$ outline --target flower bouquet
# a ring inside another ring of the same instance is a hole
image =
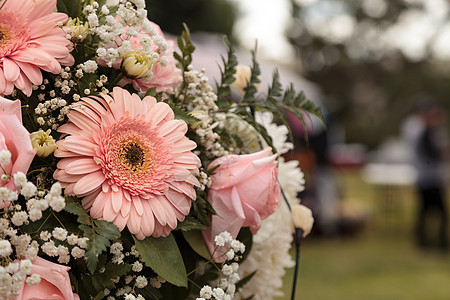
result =
[[[192,61],[193,46],[187,26],[177,42],[167,40],[159,27],[148,20],[144,0],[0,0],[0,299],[240,299],[269,299],[279,294],[284,267],[293,266],[289,253],[293,237],[290,207],[302,223],[300,232],[307,235],[313,220],[304,207],[298,206],[296,195],[303,187],[303,175],[295,162],[286,162],[279,156],[293,147],[287,140],[289,128],[273,123],[274,117],[287,124],[282,112],[291,111],[307,126],[308,114],[320,115],[320,109],[291,87],[283,91],[276,72],[267,93],[258,93],[259,67],[255,57],[251,67],[239,67],[235,54],[226,39],[228,54],[222,58],[221,76],[213,88],[202,70],[196,70]],[[241,91],[238,97],[232,97],[232,90]]]

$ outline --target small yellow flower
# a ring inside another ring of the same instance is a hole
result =
[[[30,134],[31,141],[33,148],[37,150],[37,155],[41,157],[46,157],[52,153],[56,150],[56,143],[52,136],[50,135],[51,131],[49,128],[45,133],[41,128],[39,131],[34,132]]]
[[[78,18],[74,19],[71,18],[67,21],[66,26],[66,32],[72,36],[71,40],[79,42],[82,42],[87,37],[89,28],[88,23],[88,22],[83,23],[82,24]]]
[[[122,64],[122,69],[127,73],[127,77],[136,79],[150,76],[152,74],[152,70],[153,66],[156,61],[154,58],[144,53],[133,51],[129,51],[124,57]]]

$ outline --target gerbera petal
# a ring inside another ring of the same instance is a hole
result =
[[[171,188],[178,192],[182,193],[192,199],[196,199],[196,193],[192,185],[188,184],[184,182],[178,182],[174,181],[169,184]]]
[[[114,210],[112,204],[112,193],[110,193],[108,198],[106,199],[105,204],[103,210],[103,214],[102,218],[107,221],[114,222],[112,221],[116,218],[117,214]]]
[[[96,163],[93,158],[87,157],[89,158],[84,158],[74,159],[68,164],[65,167],[67,173],[76,175],[92,173],[93,172],[101,169],[101,166]]]
[[[101,191],[99,188],[98,191],[87,196],[82,199],[82,205],[85,210],[89,210],[92,206],[95,200]]]
[[[161,200],[160,203],[163,208],[166,215],[166,220],[167,224],[171,229],[175,229],[177,226],[177,218],[175,214],[171,204],[167,201],[165,200]]]
[[[139,216],[142,216],[143,214],[143,208],[141,200],[142,199],[138,196],[132,196],[132,203],[137,212]]]
[[[95,156],[94,145],[90,142],[80,138],[81,137],[74,137],[70,136],[66,138],[65,139],[62,146],[63,146],[66,151],[70,151],[79,155],[90,156]]]
[[[39,68],[31,64],[22,62],[15,60],[16,64],[20,67],[21,70],[33,84],[37,85],[41,84],[43,80],[42,73],[39,69]]]
[[[150,202],[150,206],[152,210],[155,217],[160,224],[164,226],[167,224],[166,215],[163,207],[160,203],[158,194],[157,196],[156,194],[154,197],[149,200],[146,200]]]
[[[191,204],[189,198],[182,194],[171,189],[168,189],[165,195],[170,202],[181,212],[187,215],[189,213]]]
[[[142,201],[142,203],[144,207],[144,213],[142,217],[141,224],[141,229],[145,236],[151,236],[154,230],[155,225],[155,221],[154,216],[152,212],[152,210],[148,201]]]
[[[66,170],[58,170],[56,171],[55,171],[54,175],[53,175],[56,180],[63,182],[69,182],[69,183],[73,182],[77,182],[79,180],[84,176],[80,175],[74,175],[68,174],[64,171]]]
[[[32,92],[32,84],[23,72],[20,72],[19,75],[14,82],[13,82],[16,87],[21,90],[28,96],[30,96]]]
[[[4,92],[6,88],[6,80],[4,76],[3,67],[0,67],[0,95],[3,94],[5,94],[5,92]]]
[[[27,10],[25,12],[26,16],[30,19],[36,19],[49,14],[52,12],[55,6],[55,0],[40,0],[38,5],[37,1],[33,1],[29,4],[31,5],[32,4],[33,5],[33,9]]]
[[[132,204],[132,207],[130,211],[130,216],[128,220],[127,226],[131,233],[133,234],[137,234],[140,230],[142,217],[138,214],[134,206]]]
[[[195,149],[197,146],[195,142],[186,138],[176,142],[172,147],[172,150],[177,153],[177,152],[180,153],[185,151],[189,151]]]
[[[105,177],[102,171],[97,171],[86,175],[79,179],[77,183],[75,184],[74,191],[77,194],[85,194],[95,189],[100,187],[103,182],[105,181]]]
[[[13,82],[17,79],[20,74],[20,69],[18,65],[16,64],[14,60],[10,59],[7,57],[3,57],[3,68],[5,79],[8,81]]]
[[[103,213],[104,207],[110,196],[109,193],[100,192],[98,195],[95,199],[90,209],[90,213],[92,217],[96,219],[100,219],[103,215]]]
[[[131,206],[131,201],[125,200],[126,201],[122,201],[121,212],[122,216],[124,216],[124,217],[128,215],[129,215],[130,210]]]
[[[157,125],[171,113],[172,111],[169,105],[163,102],[158,102],[152,107],[153,113],[154,114],[147,115],[148,120],[152,123],[152,124]]]
[[[95,132],[99,127],[98,123],[96,121],[91,119],[85,114],[78,111],[72,111],[68,116],[68,117],[70,121],[81,129],[88,132]]]
[[[122,214],[117,214],[117,215],[113,222],[119,229],[121,232],[124,229],[128,222],[129,218],[129,216],[128,215],[124,216],[120,215]]]
[[[122,198],[124,197],[122,192],[121,189],[116,190],[118,191],[112,191],[111,198],[112,206],[115,213],[119,213],[120,210],[122,205],[122,201],[127,201]]]

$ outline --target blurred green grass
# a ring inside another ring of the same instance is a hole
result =
[[[436,249],[422,250],[415,246],[414,239],[414,222],[416,211],[416,200],[413,187],[390,188],[373,186],[363,181],[359,170],[339,171],[336,175],[343,194],[342,201],[358,208],[363,207],[371,214],[365,226],[357,235],[327,239],[312,236],[303,240],[296,300],[346,299],[385,300],[394,300],[450,299],[450,253],[444,253]],[[289,268],[285,277],[283,289],[285,296],[277,300],[290,299],[293,274],[293,270]]]

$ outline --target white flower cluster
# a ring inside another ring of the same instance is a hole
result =
[[[44,241],[43,245],[41,246],[41,250],[50,257],[54,257],[58,256],[58,262],[67,264],[70,260],[71,256],[75,259],[84,258],[87,246],[88,238],[84,237],[80,237],[75,234],[69,234],[66,229],[59,227],[55,227],[51,233],[47,231],[41,231],[39,236],[42,241]]]
[[[241,257],[236,254],[241,253],[241,256],[245,251],[245,245],[239,241],[232,238],[229,232],[224,231],[215,237],[215,243],[217,247],[227,247],[228,249],[224,255],[225,261],[229,263],[222,264],[221,275],[216,289],[206,284],[200,291],[198,300],[214,299],[221,300],[231,300],[235,296],[236,290],[236,283],[240,280],[239,271],[239,265],[236,261]],[[234,260],[236,262],[230,262]]]
[[[166,282],[161,276],[149,278],[144,275],[147,271],[145,265],[135,247],[136,246],[132,246],[130,251],[124,253],[124,248],[121,242],[114,242],[110,248],[110,252],[113,256],[111,261],[115,264],[121,264],[125,263],[125,258],[127,263],[131,264],[132,270],[135,274],[122,277],[117,277],[113,282],[118,283],[122,280],[123,284],[115,292],[105,288],[104,294],[107,300],[112,300],[122,296],[126,299],[145,299],[140,295],[134,295],[134,288],[138,288],[143,289],[149,284],[156,288],[160,288],[162,284]],[[99,271],[104,273],[105,268]]]
[[[200,169],[200,171],[197,177],[199,181],[200,185],[199,188],[202,192],[203,191],[208,187],[211,185],[212,181],[210,177],[208,175],[204,170],[202,166]]]
[[[25,259],[14,262],[9,263],[6,267],[0,266],[0,293],[1,299],[9,299],[14,296],[18,295],[18,292],[22,285],[25,280],[29,285],[34,285],[40,283],[40,276],[36,274],[31,274],[32,263],[29,259]],[[0,248],[3,248],[4,242],[6,241],[0,241]]]
[[[204,69],[200,72],[194,70],[192,66],[188,66],[188,71],[184,73],[184,76],[186,84],[186,100],[183,95],[179,95],[179,100],[187,103],[187,107],[191,115],[200,120],[191,126],[199,138],[199,142],[207,151],[205,153],[212,158],[228,155],[233,149],[225,150],[219,141],[220,137],[218,133],[214,132],[214,129],[218,126],[220,122],[214,119],[218,108],[216,104],[217,96],[214,92],[212,87],[208,84],[208,79],[205,75],[205,70]]]
[[[66,264],[70,259],[69,247],[65,246],[64,242],[72,246],[72,257],[77,258],[84,258],[85,250],[87,246],[87,238],[81,238],[73,234],[69,235],[66,229],[58,227],[54,228],[52,232],[42,231],[39,236],[44,242],[40,248],[39,242],[26,233],[22,234],[19,229],[22,226],[41,219],[44,211],[50,207],[57,212],[61,211],[65,206],[65,199],[61,194],[62,190],[59,183],[55,183],[48,192],[39,189],[31,182],[27,180],[25,174],[18,172],[12,176],[6,173],[2,175],[2,180],[13,180],[17,190],[10,190],[5,187],[0,188],[0,196],[5,206],[0,216],[0,261],[4,262],[0,266],[0,299],[7,299],[18,294],[18,290],[26,279],[27,284],[37,284],[40,280],[40,276],[31,274],[31,263],[38,255],[40,249],[49,256],[59,256],[58,261]],[[26,209],[15,202],[18,198],[19,192],[26,200]],[[8,163],[8,152],[2,151],[0,157],[1,163]]]
[[[98,57],[108,66],[112,67],[114,63],[120,62],[129,54],[139,55],[140,59],[150,62],[150,66],[159,61],[163,66],[167,60],[165,56],[168,46],[167,42],[159,35],[157,30],[147,18],[147,13],[144,0],[121,0],[119,1],[112,1],[101,7],[95,0],[92,4],[84,7],[83,12],[88,21],[89,29],[89,34],[95,35],[100,38],[100,42],[96,52]],[[140,47],[137,49],[133,48],[130,39],[133,38],[139,38],[139,43]],[[145,74],[146,77],[151,77],[151,72]]]
[[[38,99],[40,102],[34,111],[37,117],[37,123],[42,126],[46,125],[52,129],[55,130],[64,122],[69,111],[69,107],[67,102],[64,98],[71,92],[72,88],[78,84],[71,79],[70,67],[62,68],[60,75],[56,77],[54,84],[55,89],[51,86],[49,81],[45,79],[42,85],[38,86],[34,85],[33,90],[41,90],[42,92],[38,94]],[[53,112],[58,112],[58,114],[55,118]]]

